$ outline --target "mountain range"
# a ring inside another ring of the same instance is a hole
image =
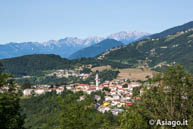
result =
[[[105,39],[109,39],[109,38],[121,41],[126,44],[128,44],[134,41],[149,35],[148,33],[136,32],[125,32],[121,31],[123,32],[116,33],[106,37],[107,38],[97,37],[91,37],[84,39],[80,39],[76,37],[68,37],[63,39],[57,40],[50,40],[46,42],[29,42],[17,43],[13,42],[5,44],[1,44],[0,47],[0,59],[15,57],[26,55],[35,54],[54,54],[59,55],[62,57],[67,58],[74,53],[82,49],[98,43]]]
[[[58,56],[54,55],[36,55],[25,56],[7,59],[0,60],[3,65],[4,71],[12,74],[20,76],[25,75],[33,75],[34,72],[40,72],[46,70],[58,69],[73,67],[77,67],[82,65],[86,65],[90,64],[94,67],[99,66],[104,66],[109,65],[113,68],[120,68],[143,67],[148,67],[153,70],[160,71],[164,70],[164,68],[174,64],[182,64],[185,68],[189,72],[193,73],[193,57],[192,59],[193,51],[193,22],[191,22],[186,24],[172,28],[172,34],[167,35],[169,29],[154,35],[157,38],[151,37],[123,46],[116,47],[112,49],[109,49],[101,54],[95,57],[91,58],[84,58],[72,60],[64,59]],[[110,41],[113,39],[111,39],[102,41],[110,43],[115,42],[122,44],[117,41]],[[183,28],[188,25],[189,27],[183,30],[178,27]],[[91,46],[90,50],[91,49],[96,49]],[[160,37],[160,34],[165,35]],[[189,24],[192,23],[192,25]]]

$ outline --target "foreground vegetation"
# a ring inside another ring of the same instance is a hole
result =
[[[167,72],[159,74],[154,78],[149,80],[151,88],[146,87],[144,92],[140,100],[136,101],[131,107],[125,109],[126,111],[122,114],[117,115],[119,116],[114,116],[110,113],[103,114],[97,111],[95,107],[94,95],[96,94],[101,96],[104,100],[104,95],[102,92],[94,93],[90,95],[86,95],[85,100],[81,101],[77,101],[81,95],[85,94],[81,92],[74,93],[65,90],[62,94],[58,95],[54,92],[44,94],[46,95],[36,96],[32,96],[28,98],[24,98],[20,101],[18,92],[11,90],[11,87],[9,91],[1,92],[0,95],[0,125],[2,129],[20,129],[24,128],[39,129],[152,129],[159,128],[168,129],[173,127],[171,126],[151,125],[147,124],[150,119],[173,120],[180,120],[180,121],[184,119],[188,121],[188,126],[176,126],[177,129],[186,128],[193,128],[193,76],[190,74],[184,71],[183,67],[179,66],[170,67]],[[0,86],[1,90],[6,86],[14,87],[14,83],[9,81],[9,75],[1,73],[0,76]],[[26,116],[24,124],[24,119],[23,115]]]
[[[19,103],[20,101],[20,96],[19,91],[16,91],[16,85],[11,78],[10,80],[11,76],[5,73],[2,73],[1,64],[0,65],[0,129],[24,129],[23,125],[24,123],[24,117],[25,116],[21,115],[21,108]],[[9,87],[9,89],[5,88],[8,87]]]

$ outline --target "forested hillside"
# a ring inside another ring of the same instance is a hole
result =
[[[64,68],[68,68],[72,67],[69,60],[61,58],[60,56],[49,54],[51,55],[41,54],[37,54],[35,55],[30,55],[19,57],[8,59],[1,60],[2,64],[3,64],[3,68],[4,72],[7,72],[13,75],[19,76],[24,75],[28,75],[41,74],[41,71],[46,70],[60,69]]]
[[[120,62],[114,62],[106,60],[98,60],[95,58],[82,58],[78,59],[70,60],[63,58],[59,57],[61,56],[50,54],[37,54],[33,55],[29,55],[13,58],[0,60],[0,61],[3,65],[3,71],[11,74],[16,77],[25,76],[32,76],[30,75],[41,76],[44,72],[45,71],[49,70],[64,69],[73,69],[77,67],[86,65],[90,65],[93,67],[106,65],[110,64],[113,68],[117,67],[124,68],[130,67],[129,65],[118,63]]]

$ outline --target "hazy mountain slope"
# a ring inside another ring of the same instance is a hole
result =
[[[113,39],[108,39],[101,41],[101,42],[88,47],[82,49],[74,53],[70,56],[68,57],[71,59],[75,59],[83,57],[94,57],[114,47],[120,46],[124,44],[120,42]]]
[[[11,43],[4,45],[0,45],[0,59],[7,58],[16,57],[25,55],[34,54],[55,54],[63,56],[61,57],[66,57],[70,55],[72,53],[84,47],[85,46],[78,45],[74,46],[70,46],[65,44],[60,45],[54,44],[46,45],[38,43],[27,42],[25,43]]]
[[[154,34],[151,36],[149,37],[154,38],[163,38],[169,36],[167,35],[172,35],[178,32],[179,32],[193,28],[193,21],[186,23],[182,25],[171,28],[159,33],[155,34]]]

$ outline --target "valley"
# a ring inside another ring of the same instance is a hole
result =
[[[164,98],[173,95],[174,99],[179,101],[175,103],[178,107],[178,103],[182,101],[186,107],[180,107],[188,110],[177,110],[176,112],[181,115],[186,114],[185,118],[192,122],[190,116],[192,112],[192,95],[193,53],[193,30],[190,24],[193,25],[193,21],[181,26],[176,27],[148,37],[127,44],[127,45],[113,39],[106,39],[96,44],[84,48],[78,51],[68,59],[54,53],[36,54],[32,54],[11,58],[1,59],[2,66],[0,72],[0,77],[2,76],[2,83],[5,87],[0,88],[1,94],[11,91],[10,85],[16,86],[15,90],[19,92],[10,92],[14,95],[18,93],[18,99],[21,99],[20,105],[23,109],[20,115],[26,115],[24,127],[31,129],[39,128],[43,129],[60,127],[64,128],[73,126],[74,129],[90,129],[107,129],[105,128],[115,129],[127,125],[128,119],[130,124],[135,122],[133,117],[142,122],[141,127],[150,127],[145,120],[153,117],[157,118],[157,112],[154,107],[165,112],[170,112],[168,106],[171,101]],[[147,114],[147,109],[152,112]],[[161,118],[165,115],[171,117],[165,113]],[[177,96],[182,93],[182,96]],[[161,104],[163,102],[168,104]],[[9,73],[12,77],[8,76]]]

